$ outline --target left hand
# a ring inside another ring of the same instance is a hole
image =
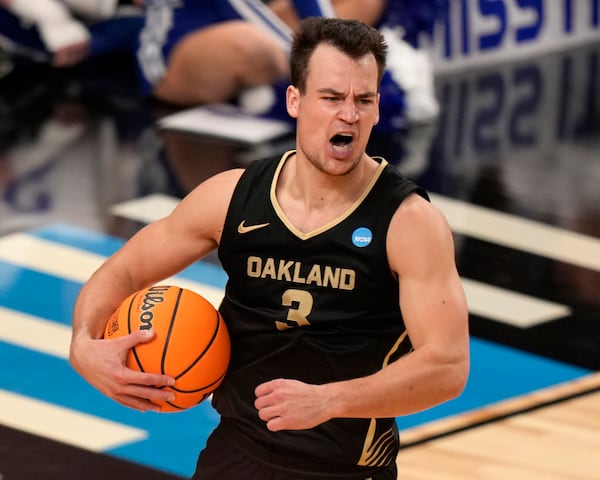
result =
[[[256,399],[254,404],[257,410],[260,418],[266,422],[267,427],[270,431],[310,429],[330,419],[327,412],[327,402],[323,397],[323,386],[307,384],[296,380],[282,379],[276,379],[259,385],[255,390]]]

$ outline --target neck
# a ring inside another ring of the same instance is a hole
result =
[[[353,171],[343,175],[331,175],[321,171],[306,159],[301,158],[296,155],[289,157],[282,170],[277,187],[277,199],[283,211],[296,228],[305,233],[315,230],[333,221],[341,216],[358,201],[370,182],[377,169],[377,163],[365,154]]]

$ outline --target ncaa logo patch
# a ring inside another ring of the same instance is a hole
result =
[[[365,227],[359,227],[353,232],[352,237],[352,243],[356,246],[361,248],[368,246],[371,242],[373,236],[371,230]]]

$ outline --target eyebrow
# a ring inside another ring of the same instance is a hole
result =
[[[341,92],[334,90],[336,89],[326,87],[318,89],[318,92],[324,94],[329,94],[334,96],[341,97],[346,96]],[[370,98],[375,97],[377,96],[377,92],[370,91],[366,91],[368,92],[361,93],[356,96],[356,98]]]

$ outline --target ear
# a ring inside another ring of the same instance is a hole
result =
[[[293,118],[298,118],[298,112],[300,97],[300,92],[295,86],[291,85],[287,87],[286,94],[286,106],[288,114]]]

